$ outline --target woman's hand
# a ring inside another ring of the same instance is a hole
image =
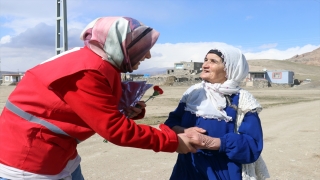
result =
[[[176,132],[176,134],[183,133],[189,133],[189,134],[193,132],[196,133],[205,133],[206,131],[207,130],[198,127],[194,127],[186,128],[179,126],[175,126],[171,128],[173,129],[172,130]]]
[[[138,101],[135,107],[132,107],[132,106],[126,109],[126,114],[128,114],[128,118],[132,118],[137,116],[138,115],[142,112],[142,109],[145,109],[146,105],[144,101]]]
[[[179,145],[177,150],[176,151],[176,152],[185,154],[190,152],[195,153],[199,146],[200,147],[204,147],[205,145],[205,143],[199,137],[199,135],[203,135],[200,133],[204,133],[207,131],[203,129],[198,127],[184,128],[180,126],[175,126],[172,128],[178,135],[179,141]]]
[[[206,135],[202,134],[199,133],[195,135],[195,134],[191,132],[192,133],[186,133],[187,137],[188,137],[194,141],[195,142],[202,142],[194,145],[197,149],[204,149],[215,150],[219,150],[220,148],[221,142],[220,138],[211,137]]]
[[[194,153],[196,152],[196,148],[191,144],[190,140],[191,140],[190,138],[185,135],[187,134],[181,133],[177,135],[178,137],[179,144],[177,149],[176,151],[177,153],[186,154],[190,152]]]
[[[191,128],[186,128],[184,129],[184,133],[188,134],[195,133],[202,133],[202,134],[206,132],[206,130],[198,127],[189,127]]]

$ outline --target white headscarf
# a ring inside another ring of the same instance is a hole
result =
[[[184,94],[180,102],[185,102],[186,106],[185,110],[205,118],[212,118],[220,120],[230,121],[233,119],[228,116],[224,110],[226,106],[226,99],[224,95],[228,95],[235,94],[239,93],[240,88],[239,85],[242,80],[247,76],[249,71],[249,67],[245,57],[240,50],[232,46],[228,45],[218,46],[212,49],[217,50],[222,53],[224,60],[227,79],[224,83],[214,83],[214,84],[204,81],[200,83],[194,85],[189,88]]]

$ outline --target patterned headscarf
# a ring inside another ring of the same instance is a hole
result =
[[[133,72],[132,67],[138,63],[143,57],[153,46],[157,40],[159,36],[159,32],[149,27],[144,25],[138,21],[132,18],[128,17],[102,17],[96,19],[87,25],[87,26],[82,32],[79,39],[82,39],[87,47],[100,56],[105,60],[109,62],[116,67],[122,72]]]

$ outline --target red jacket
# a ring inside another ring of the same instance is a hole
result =
[[[56,56],[52,60],[39,65],[29,70],[7,100],[26,114],[28,114],[39,121],[27,120],[27,118],[13,112],[8,106],[4,108],[0,118],[0,163],[23,170],[34,173],[52,175],[60,173],[68,161],[76,156],[77,140],[81,141],[85,140],[91,136],[96,132],[104,138],[117,145],[124,146],[151,149],[155,151],[174,152],[178,145],[177,135],[165,125],[161,126],[162,131],[146,125],[138,125],[132,120],[127,118],[118,111],[118,105],[121,95],[121,85],[120,72],[108,62],[104,60],[87,48],[82,48],[79,50],[72,50],[64,54]],[[46,126],[37,121],[45,122],[55,127],[66,134],[63,134],[54,132]]]

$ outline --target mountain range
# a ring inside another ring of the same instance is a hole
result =
[[[310,52],[299,55],[297,55],[291,58],[286,60],[287,61],[303,64],[318,66],[320,66],[320,48],[318,48]]]

